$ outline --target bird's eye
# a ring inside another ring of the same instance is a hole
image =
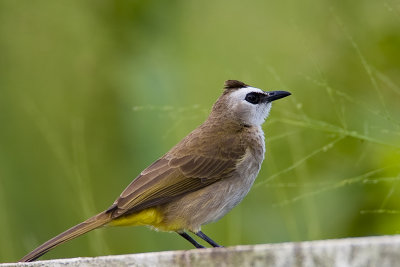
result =
[[[260,101],[260,95],[256,93],[248,93],[245,98],[246,101],[253,104],[258,104]]]

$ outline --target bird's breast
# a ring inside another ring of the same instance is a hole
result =
[[[247,194],[251,188],[260,170],[263,159],[264,161],[265,147],[264,134],[260,127],[256,127],[247,137],[248,143],[245,154],[241,160],[237,164],[236,168],[235,175],[230,183],[230,187],[236,197],[236,201],[235,205],[239,203]]]
[[[242,143],[244,152],[240,159],[237,162],[234,169],[229,176],[225,177],[214,183],[203,188],[187,194],[176,200],[162,206],[163,214],[163,223],[166,225],[177,225],[183,229],[188,229],[195,232],[199,230],[202,225],[218,220],[238,204],[247,195],[257,176],[264,158],[265,147],[264,142],[264,137],[261,128],[258,127],[240,135],[241,141],[232,142],[223,147],[226,149],[237,149],[237,147],[226,147],[237,145]]]
[[[209,214],[208,220],[203,223],[207,223],[218,220],[238,204],[240,203],[250,190],[260,170],[264,155],[265,149],[264,136],[261,128],[255,130],[248,139],[249,142],[244,155],[240,161],[237,164],[234,172],[230,178],[224,179],[217,183],[212,185],[215,198],[219,198],[216,202],[219,210],[213,214]]]

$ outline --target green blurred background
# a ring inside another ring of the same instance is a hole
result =
[[[277,1],[192,1],[108,1],[92,0],[30,1],[0,0],[0,262],[15,261],[44,241],[108,207],[131,180],[144,168],[163,154],[205,119],[213,103],[221,93],[224,80],[237,79],[265,90],[289,90],[293,96],[276,102],[264,127],[267,139],[267,155],[255,185],[243,202],[220,221],[204,227],[203,231],[224,246],[390,234],[400,234],[400,0],[366,1],[291,0]],[[176,234],[155,232],[143,227],[99,229],[59,247],[42,258],[90,256],[184,249],[192,249],[191,245]]]

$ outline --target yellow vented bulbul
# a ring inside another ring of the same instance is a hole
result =
[[[145,225],[163,231],[176,232],[190,242],[197,248],[203,248],[186,231],[192,232],[214,247],[221,247],[201,231],[201,226],[218,220],[239,203],[249,191],[259,171],[264,158],[265,149],[264,134],[261,126],[267,117],[271,108],[271,102],[290,95],[287,91],[273,91],[267,92],[235,80],[227,80],[223,92],[214,105],[210,114],[206,121],[194,130],[162,157],[145,169],[128,186],[108,209],[69,229],[46,242],[22,258],[20,262],[33,261],[58,245],[102,226],[130,226]]]

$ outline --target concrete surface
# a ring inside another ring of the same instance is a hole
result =
[[[153,266],[204,266],[208,267],[239,266],[303,266],[307,267],[318,266],[337,266],[343,267],[350,266],[355,267],[360,266],[364,267],[371,266],[385,267],[390,266],[400,266],[400,235],[386,236],[342,239],[292,243],[270,244],[265,244],[224,248],[202,249],[183,251],[171,251],[147,253],[89,258],[78,258],[41,261],[30,263],[12,263],[0,264],[0,267],[23,266],[33,266],[37,267],[47,266],[64,267],[83,266],[87,267],[92,266]]]

